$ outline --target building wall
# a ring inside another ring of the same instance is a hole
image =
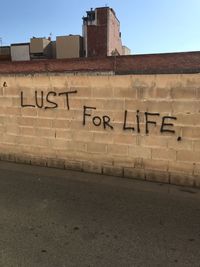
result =
[[[51,40],[44,38],[31,38],[30,45],[30,55],[32,59],[41,59],[39,58],[45,59],[50,58],[52,57]]]
[[[146,75],[106,76],[63,74],[65,73],[55,74],[46,73],[31,75],[0,75],[0,158],[13,161],[79,170],[167,183],[188,185],[200,187],[200,115],[199,111],[200,101],[200,74]]]
[[[9,46],[0,46],[0,61],[9,61],[11,59],[11,55],[10,48]]]
[[[120,34],[120,24],[112,8],[104,7],[102,8],[95,8],[95,20],[91,21],[90,20],[86,21],[84,20],[83,30],[84,34],[83,34],[85,41],[86,52],[86,56],[90,57],[97,56],[101,56],[122,55],[122,44]]]
[[[44,39],[42,38],[31,38],[30,43],[30,53],[43,53],[44,47]]]
[[[52,58],[52,59],[56,59],[56,41],[52,41],[51,44]]]
[[[117,51],[119,55],[122,55],[122,45],[120,33],[120,23],[116,17],[116,16],[113,10],[111,9],[109,9],[108,22],[108,51],[107,55],[110,56],[114,54],[112,53],[117,53],[114,51]]]
[[[32,38],[31,41],[31,46],[30,44],[31,52],[32,53],[43,53],[46,47],[50,44],[50,40],[45,38]]]
[[[128,47],[124,46],[122,46],[122,55],[131,55],[131,51]]]
[[[96,11],[96,15],[97,19],[96,21],[96,25],[87,25],[86,30],[87,48],[87,53],[86,53],[88,57],[101,56],[107,56],[107,34],[108,24],[107,26],[108,20],[108,13],[109,9],[107,8],[97,8]]]
[[[81,36],[77,35],[71,35],[69,36],[60,36],[56,38],[56,55],[58,59],[71,58],[79,58],[82,54],[82,40]]]
[[[16,44],[18,45],[11,45],[11,60],[14,61],[26,61],[30,60],[30,48],[29,44],[23,45],[25,44],[21,45]]]

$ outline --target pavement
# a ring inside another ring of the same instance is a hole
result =
[[[121,266],[125,267],[140,266],[200,266],[200,191],[197,189],[167,185],[85,173],[31,166],[19,164],[0,162],[0,267],[61,267],[67,266],[87,267],[96,266],[103,267],[112,266],[116,267]]]

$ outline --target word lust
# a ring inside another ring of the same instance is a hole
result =
[[[64,97],[66,104],[68,110],[70,110],[70,100],[69,102],[70,95],[75,94],[77,93],[76,89],[75,91],[68,91],[57,93],[54,91],[49,91],[46,95],[42,90],[40,93],[37,91],[35,91],[33,103],[25,103],[24,91],[21,91],[21,107],[43,108],[46,109],[53,109],[58,108],[58,104],[56,101],[56,97]]]

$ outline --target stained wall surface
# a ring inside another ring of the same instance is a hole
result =
[[[200,74],[133,75],[118,76],[114,75],[78,75],[59,73],[45,73],[28,75],[16,74],[0,76],[0,151],[1,159],[84,171],[93,172],[168,183],[196,186],[200,186]]]
[[[78,35],[71,35],[67,36],[58,36],[56,39],[56,56],[58,59],[69,58],[79,58],[82,54],[82,37]]]
[[[122,45],[120,29],[120,23],[117,19],[115,13],[112,12],[114,11],[109,10],[108,21],[108,41],[107,39],[108,46],[107,44],[108,54],[106,55],[111,56],[113,52],[117,51],[120,54],[118,55],[122,55]]]
[[[30,60],[30,49],[29,44],[19,44],[15,45],[11,45],[11,57],[12,61],[26,61]]]

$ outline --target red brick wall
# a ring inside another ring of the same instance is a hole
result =
[[[90,25],[92,26],[88,26],[87,31],[88,49],[88,57],[93,57],[97,55],[99,56],[103,56],[103,57],[107,56],[107,26],[96,26]]]
[[[107,25],[107,20],[108,12],[109,8],[97,8],[97,25],[101,26],[103,25]]]
[[[200,72],[200,52],[187,52],[183,53],[177,53],[155,54],[140,55],[130,56],[122,56],[116,58],[116,73],[123,74],[133,73],[134,74],[142,74],[177,73],[195,73]]]
[[[200,73],[200,52],[188,52],[186,53],[176,53],[162,54],[140,55],[125,56],[115,57],[101,57],[73,59],[55,60],[42,60],[38,61],[18,62],[6,62],[0,61],[0,73],[5,73],[9,74],[16,73],[59,72],[81,72],[100,71],[98,72],[107,71],[113,71],[117,74],[156,74],[163,73],[161,74],[178,73]]]
[[[99,56],[107,56],[107,19],[108,9],[104,8],[106,9],[97,9],[97,25],[88,25],[87,28],[87,34],[88,52],[88,57]]]

